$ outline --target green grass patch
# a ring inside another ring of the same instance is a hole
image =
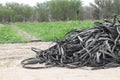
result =
[[[0,27],[0,44],[5,43],[14,43],[23,42],[27,42],[29,41],[25,38],[21,36],[16,32],[18,31],[16,31],[13,29],[12,29],[10,25],[6,25],[2,27]]]
[[[92,28],[93,26],[94,21],[67,21],[65,22],[61,21],[59,22],[44,22],[40,23],[36,22],[32,23],[16,23],[17,26],[21,29],[29,33],[30,34],[35,36],[44,41],[52,41],[56,38],[60,39],[68,32],[73,29],[81,29]]]

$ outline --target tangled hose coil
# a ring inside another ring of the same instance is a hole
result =
[[[36,57],[23,60],[21,63],[22,64],[24,68],[33,69],[40,69],[52,67],[60,67],[77,68],[86,66],[93,67],[93,69],[98,69],[105,68],[116,67],[120,66],[120,25],[119,16],[117,15],[115,15],[113,23],[107,20],[106,19],[103,23],[97,22],[95,22],[95,28],[88,29],[82,30],[73,30],[67,33],[63,39],[59,41],[56,42],[57,44],[53,46],[48,49],[44,50],[36,49],[37,48],[32,48],[33,51],[37,53]],[[45,63],[45,67],[33,67],[27,66],[31,64],[36,64],[38,63],[40,64]]]

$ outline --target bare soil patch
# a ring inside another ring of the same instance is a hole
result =
[[[45,69],[39,69],[35,70],[27,69],[22,68],[20,62],[24,59],[35,56],[35,53],[29,49],[31,49],[31,47],[34,47],[42,49],[46,49],[50,47],[51,42],[33,42],[35,43],[30,43],[14,44],[0,44],[0,80],[119,80],[120,78],[120,67],[116,68],[105,69],[97,70],[84,70],[79,68],[75,69],[61,68],[56,67]],[[51,46],[54,45],[53,43]]]

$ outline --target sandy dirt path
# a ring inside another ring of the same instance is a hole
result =
[[[31,35],[28,33],[22,30],[18,27],[15,25],[10,26],[19,33],[18,34],[26,38],[27,39],[29,39],[31,41],[40,41],[38,38],[32,35]]]
[[[56,67],[45,69],[36,69],[38,70],[25,69],[21,67],[20,63],[23,59],[34,56],[36,54],[30,50],[32,46],[33,47],[44,49],[48,49],[51,43],[52,42],[38,42],[36,43],[30,43],[14,44],[0,44],[0,80],[119,80],[120,78],[120,67],[116,68],[105,69],[97,70],[90,70],[76,69],[60,68]]]

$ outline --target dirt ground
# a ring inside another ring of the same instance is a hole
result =
[[[51,43],[52,42],[36,42],[38,43],[33,42],[35,43],[30,43],[14,44],[0,44],[0,80],[119,80],[120,78],[120,67],[116,68],[105,69],[97,70],[86,70],[78,68],[76,69],[60,68],[56,67],[45,69],[39,69],[35,70],[27,69],[22,68],[20,62],[24,59],[35,56],[35,53],[30,50],[32,46],[33,47],[34,47],[42,49],[46,49],[50,47]]]

